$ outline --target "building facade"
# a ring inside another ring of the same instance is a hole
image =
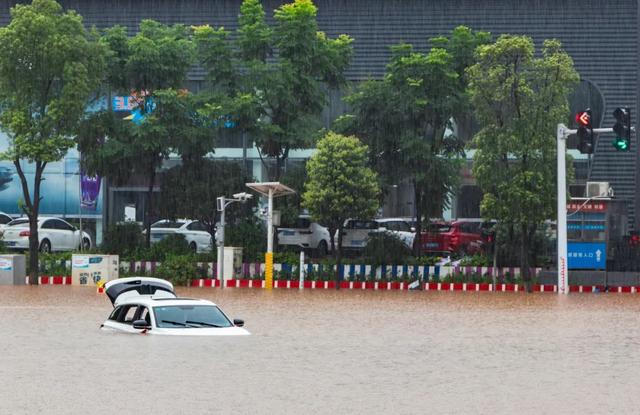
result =
[[[332,37],[345,33],[353,37],[354,56],[347,73],[348,80],[355,82],[382,76],[390,55],[389,46],[403,42],[412,43],[417,50],[426,50],[428,38],[446,34],[459,25],[465,25],[477,30],[489,31],[495,37],[503,33],[530,35],[538,46],[547,38],[558,38],[572,57],[583,82],[580,89],[572,99],[572,112],[592,107],[596,126],[607,127],[613,125],[612,111],[619,106],[630,107],[633,123],[638,119],[638,6],[638,0],[315,0],[320,28]],[[147,18],[170,24],[203,25],[222,26],[231,30],[236,27],[241,0],[62,0],[61,4],[66,8],[74,9],[83,16],[86,25],[101,28],[117,25],[126,26],[131,34],[135,33],[140,21]],[[610,181],[616,196],[629,201],[629,216],[633,223],[638,196],[637,185],[638,181],[637,140],[632,138],[631,152],[617,152],[611,144],[612,136],[604,134],[598,138],[595,153],[590,160],[574,151],[578,181]],[[242,140],[231,139],[216,151],[216,156],[232,159],[246,159],[258,180],[262,175],[262,169],[255,149],[251,147],[243,151]],[[471,202],[481,197],[473,186],[473,179],[465,176],[462,188],[453,209],[452,215],[463,217],[477,214]],[[323,116],[327,125],[345,110],[340,93],[332,94]],[[398,215],[412,212],[410,197],[402,197],[406,192],[395,189],[396,199],[390,204]],[[115,203],[119,192],[133,200],[138,189],[135,184],[126,188],[109,188],[106,197]],[[5,25],[10,20],[9,9],[15,1],[0,1],[0,24]],[[264,0],[263,4],[270,20],[273,12],[284,1]],[[195,89],[204,77],[202,72],[195,70],[190,73],[190,83]],[[303,151],[291,155],[293,161],[308,157],[310,151]],[[121,210],[110,207],[103,210],[117,219]],[[127,204],[121,199],[115,206]]]

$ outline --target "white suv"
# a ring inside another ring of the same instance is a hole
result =
[[[326,228],[312,221],[309,215],[300,215],[297,220],[294,226],[290,228],[278,228],[278,244],[284,246],[292,246],[304,249],[312,249],[317,256],[324,256],[330,250],[330,233]]]
[[[187,219],[181,219],[176,221],[166,220],[161,220],[156,222],[151,225],[151,243],[158,242],[171,234],[179,234],[184,236],[187,243],[194,252],[210,252],[213,246],[213,242],[210,234],[207,229],[206,225],[199,221]]]
[[[349,219],[344,223],[343,232],[342,248],[346,250],[359,251],[365,247],[370,236],[380,232],[388,232],[396,236],[405,243],[409,250],[413,248],[415,236],[415,231],[406,220],[399,218],[382,218],[373,220],[363,220]],[[334,237],[334,241],[337,247],[338,241],[337,231]]]

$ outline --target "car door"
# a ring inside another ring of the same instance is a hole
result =
[[[133,328],[133,322],[139,319],[146,307],[135,304],[124,304],[115,308],[104,325],[105,326],[117,331],[128,333],[138,333],[141,331]],[[150,317],[147,311],[146,315]]]
[[[42,243],[42,241],[46,239],[49,240],[50,244],[52,250],[59,250],[62,243],[64,243],[57,228],[57,224],[55,219],[48,219],[43,221],[38,231],[39,242]]]
[[[79,232],[76,228],[65,221],[58,219],[56,225],[61,235],[64,240],[64,250],[74,250],[80,246]]]
[[[205,248],[210,248],[211,244],[211,236],[207,230],[205,225],[199,221],[195,221],[187,225],[186,228],[185,237],[188,242],[195,241],[197,245],[199,251]]]

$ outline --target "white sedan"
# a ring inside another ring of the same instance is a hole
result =
[[[38,217],[38,231],[39,249],[41,252],[62,251],[69,251],[79,249],[82,240],[82,248],[88,251],[92,246],[92,240],[90,236],[87,232],[82,231],[82,239],[80,231],[70,224],[62,219],[49,217]],[[29,249],[29,239],[30,233],[29,220],[26,218],[20,218],[12,221],[7,224],[4,230],[3,239],[5,246],[10,249],[21,250],[25,250]]]
[[[244,321],[239,319],[230,320],[216,304],[206,300],[182,298],[177,298],[170,282],[161,279],[142,277],[132,277],[109,281],[105,286],[105,292],[115,307],[108,318],[101,326],[102,330],[134,334],[215,336],[225,335],[229,336],[250,335],[244,327]]]
[[[327,228],[311,221],[310,215],[300,215],[297,220],[294,226],[289,228],[278,228],[278,244],[284,246],[291,246],[304,249],[311,249],[319,256],[325,256],[329,250],[330,246],[330,234]]]
[[[151,225],[151,243],[158,242],[171,234],[178,234],[183,235],[189,246],[194,252],[210,252],[213,246],[213,242],[210,234],[207,229],[206,225],[199,221],[187,219],[175,220],[177,221],[165,220],[161,220],[156,222]]]

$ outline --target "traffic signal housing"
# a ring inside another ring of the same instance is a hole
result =
[[[613,146],[619,151],[629,151],[631,142],[631,116],[629,108],[625,108],[619,107],[614,110],[613,115],[616,121],[613,127],[615,135]]]
[[[577,113],[575,118],[579,125],[577,131],[578,142],[577,149],[583,154],[589,154],[593,153],[594,149],[594,145],[593,130],[591,122],[592,118],[592,113],[590,109],[585,110]]]

